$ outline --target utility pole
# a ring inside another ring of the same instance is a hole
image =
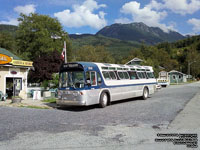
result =
[[[66,41],[64,41],[64,48],[63,49],[65,54],[64,58],[65,56],[64,62],[67,63],[67,54],[66,45]]]

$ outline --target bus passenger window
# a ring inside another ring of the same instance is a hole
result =
[[[88,71],[87,73],[86,71],[86,83],[92,84],[90,85],[93,86],[97,85],[96,78],[96,72],[92,71]]]
[[[142,79],[143,77],[141,72],[137,72],[139,78]]]
[[[91,85],[90,78],[90,72],[86,72],[86,83],[90,83]]]
[[[127,72],[123,72],[125,79],[130,79],[128,73]]]
[[[107,71],[103,71],[102,73],[104,77],[106,80],[110,80],[111,78],[108,72]]]
[[[147,74],[147,72],[145,72],[145,75],[148,80],[149,78]]]
[[[91,85],[95,86],[96,84],[96,72],[90,72],[91,84]]]
[[[111,78],[114,80],[116,80],[117,79],[115,73],[116,72],[110,71],[109,73]]]
[[[101,85],[102,81],[101,77],[99,73],[97,73],[97,84],[100,85]]]
[[[118,72],[118,75],[120,79],[124,79],[125,78],[123,72]]]
[[[141,72],[142,74],[143,79],[147,78],[145,72]]]
[[[131,80],[138,79],[136,72],[131,72],[133,71],[129,72],[129,75]]]

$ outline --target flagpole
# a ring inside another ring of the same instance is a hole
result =
[[[66,45],[66,41],[64,41],[64,54],[65,54],[64,58],[65,58],[64,62],[67,63],[67,56]]]

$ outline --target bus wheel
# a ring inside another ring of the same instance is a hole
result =
[[[142,99],[145,100],[148,98],[149,94],[148,88],[146,86],[143,91],[143,94]]]
[[[102,108],[106,107],[108,103],[108,97],[107,93],[103,92],[100,97],[99,107],[100,106]]]

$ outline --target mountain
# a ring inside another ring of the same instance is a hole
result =
[[[72,46],[73,50],[75,50],[80,49],[78,48],[85,45],[100,46],[98,45],[104,46],[106,50],[107,50],[114,55],[123,56],[125,56],[131,49],[140,47],[141,44],[137,42],[131,41],[125,41],[113,38],[106,37],[101,35],[84,34],[78,35],[74,34],[70,34],[69,36],[72,42]]]
[[[16,30],[19,28],[16,26],[12,25],[0,24],[0,33],[3,33],[1,32],[6,33],[10,33],[11,35],[15,35],[16,34]]]
[[[145,44],[149,44],[151,45],[156,44],[162,42],[173,42],[179,40],[186,38],[185,37],[179,33],[174,31],[165,32],[161,29],[157,27],[150,27],[141,22],[139,23],[121,24],[118,23],[107,26],[102,29],[95,34],[98,35],[102,35],[108,37],[114,38],[122,40],[133,41],[140,42],[138,43],[144,42]]]

